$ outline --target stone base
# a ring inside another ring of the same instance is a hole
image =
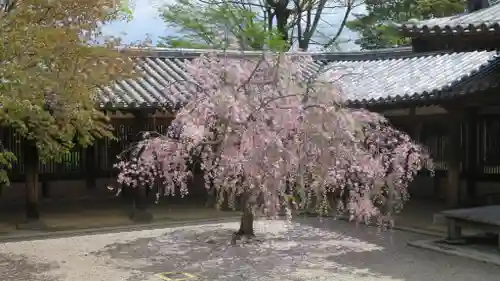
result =
[[[147,211],[145,210],[133,210],[129,215],[130,220],[137,223],[149,223],[153,221],[153,215]]]
[[[17,225],[16,228],[19,230],[39,230],[37,231],[47,230],[48,228],[46,224],[41,220],[36,220],[38,221],[27,221],[23,223]]]

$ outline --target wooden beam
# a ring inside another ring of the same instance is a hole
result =
[[[434,106],[428,106],[416,107],[415,112],[415,114],[420,116],[429,115],[440,115],[447,114],[447,110],[442,107],[437,105],[432,105]]]
[[[488,50],[492,50],[496,49],[500,42],[500,33],[498,29],[493,32],[489,31],[485,32],[470,32],[458,34],[454,33],[455,34],[424,34],[420,36],[412,38],[412,45],[415,52],[444,51],[467,51]]]
[[[381,114],[388,117],[393,116],[408,116],[410,113],[410,109],[406,108],[403,108],[399,109],[395,109],[382,111]]]
[[[492,115],[500,115],[500,106],[486,106],[484,107],[479,108],[477,114]]]
[[[429,44],[433,41],[426,38],[422,38],[418,37],[419,38],[412,38],[412,45],[414,52],[423,52],[428,51],[432,49],[431,44]]]
[[[472,107],[481,107],[485,106],[492,107],[496,107],[500,106],[500,97],[497,93],[498,88],[491,88],[472,94],[468,94],[464,96],[459,99],[461,103],[465,106]]]

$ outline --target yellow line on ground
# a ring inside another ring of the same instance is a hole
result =
[[[156,276],[163,280],[168,281],[185,281],[189,280],[196,279],[196,276],[188,273],[182,272],[162,272],[164,273],[160,273],[156,274]],[[167,275],[172,275],[175,274],[181,274],[185,276],[186,277],[173,279],[174,278],[167,277]]]

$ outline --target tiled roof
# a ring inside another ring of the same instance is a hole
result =
[[[105,87],[100,90],[98,96],[99,102],[101,107],[109,107],[128,108],[139,107],[174,106],[178,104],[188,102],[189,96],[187,92],[172,86],[177,81],[185,81],[187,77],[183,64],[188,58],[178,57],[148,57],[135,57],[135,62],[139,71],[142,75],[138,78],[119,81],[112,87]],[[165,93],[168,86],[179,91],[174,94],[170,91],[168,95]]]
[[[339,83],[349,100],[353,103],[372,104],[425,99],[437,99],[446,94],[457,93],[449,91],[452,87],[462,93],[470,90],[474,83],[464,83],[479,79],[471,79],[500,62],[494,51],[481,51],[461,53],[412,53],[410,48],[398,48],[394,49],[364,52],[334,53],[312,53],[315,62],[310,69],[325,71],[331,69],[339,69],[348,73],[340,78]],[[136,58],[137,66],[144,75],[138,79],[119,82],[113,87],[103,89],[99,95],[99,100],[101,107],[110,107],[119,108],[169,106],[174,107],[180,106],[189,100],[191,96],[189,91],[178,87],[176,93],[172,95],[166,95],[164,89],[177,81],[182,81],[188,79],[186,72],[183,68],[183,62],[198,57],[202,52],[190,50],[173,50],[164,49],[151,51],[146,54],[139,54]],[[244,54],[236,53],[229,54],[235,57],[259,55],[259,52],[249,52]],[[466,89],[460,85],[467,85]]]
[[[494,32],[500,30],[500,4],[493,4],[493,6],[470,13],[464,13],[453,16],[431,19],[415,22],[410,22],[403,24],[400,26],[403,32],[409,35],[416,34],[452,34],[486,32]]]
[[[131,49],[133,58],[138,72],[143,74],[137,79],[131,79],[117,82],[113,87],[107,87],[99,89],[98,100],[100,107],[123,108],[150,107],[177,107],[187,102],[190,98],[190,93],[183,88],[180,82],[188,80],[189,78],[187,73],[183,66],[185,62],[191,60],[200,56],[203,52],[199,50],[156,48],[158,49]],[[230,55],[236,57],[243,55],[239,52],[238,53],[224,52]],[[248,52],[244,56],[259,55],[257,52],[253,53]],[[216,50],[205,50],[204,52],[220,52]],[[165,94],[167,87],[169,90],[169,95]]]
[[[339,82],[349,100],[356,103],[370,104],[377,103],[389,103],[393,102],[438,99],[450,94],[459,94],[474,90],[475,83],[464,84],[465,87],[459,87],[462,82],[468,82],[472,76],[477,74],[494,63],[500,62],[495,51],[476,51],[474,52],[432,54],[373,60],[342,60],[330,62],[327,67],[340,68],[348,68],[353,70],[349,74],[342,77]],[[453,87],[456,91],[449,92]]]

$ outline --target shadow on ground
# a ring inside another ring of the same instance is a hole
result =
[[[198,280],[225,281],[253,280],[264,281],[299,280],[303,281],[322,280],[354,280],[358,281],[395,280],[413,281],[430,280],[447,280],[431,278],[442,274],[445,267],[448,274],[460,274],[460,280],[474,280],[483,269],[481,264],[465,271],[454,258],[406,247],[408,239],[419,239],[423,237],[395,231],[381,231],[375,228],[327,219],[321,222],[317,219],[297,219],[293,224],[288,225],[281,221],[259,222],[256,231],[262,235],[257,237],[260,241],[242,241],[236,246],[230,246],[231,233],[237,228],[237,223],[230,223],[173,229],[156,238],[142,238],[124,243],[111,244],[92,255],[111,258],[115,266],[136,272],[129,280],[149,280],[153,274],[171,271],[181,271],[197,275]]]
[[[20,255],[8,255],[0,253],[0,274],[4,280],[13,281],[54,281],[59,280],[52,276],[45,275],[45,273],[59,267],[54,263],[43,263],[39,262],[35,263],[30,261],[27,257]]]

